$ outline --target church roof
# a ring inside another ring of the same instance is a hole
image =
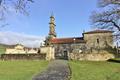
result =
[[[51,40],[51,43],[54,44],[64,44],[77,43],[85,43],[84,39],[82,38],[84,37],[76,37],[74,38],[55,38]]]
[[[113,31],[105,30],[93,30],[95,31],[91,31],[83,33],[83,34],[87,34],[100,33],[113,33]]]

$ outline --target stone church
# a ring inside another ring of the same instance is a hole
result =
[[[104,30],[95,30],[87,32],[82,33],[82,37],[76,37],[62,38],[58,38],[56,33],[55,30],[56,25],[55,24],[55,19],[53,15],[50,17],[49,30],[49,34],[45,41],[45,45],[48,46],[53,46],[55,49],[55,57],[58,58],[63,58],[61,57],[67,58],[67,55],[70,53],[90,53],[96,50],[98,51],[102,49],[108,48],[109,47],[113,47],[113,37],[112,33],[113,33],[112,31]]]

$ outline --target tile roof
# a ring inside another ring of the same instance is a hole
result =
[[[87,34],[100,33],[113,33],[113,31],[105,30],[93,30],[95,31],[91,31],[83,33],[83,34]]]
[[[85,43],[84,39],[82,38],[84,37],[76,37],[74,38],[55,38],[51,40],[51,43],[54,44],[63,44],[76,43]]]

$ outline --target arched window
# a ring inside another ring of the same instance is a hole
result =
[[[97,39],[97,43],[99,44],[99,39]]]

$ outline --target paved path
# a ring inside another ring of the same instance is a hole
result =
[[[32,80],[68,80],[69,77],[70,79],[70,74],[69,65],[68,67],[67,61],[63,60],[57,60],[50,62],[50,63],[47,70],[35,76],[34,77]]]

